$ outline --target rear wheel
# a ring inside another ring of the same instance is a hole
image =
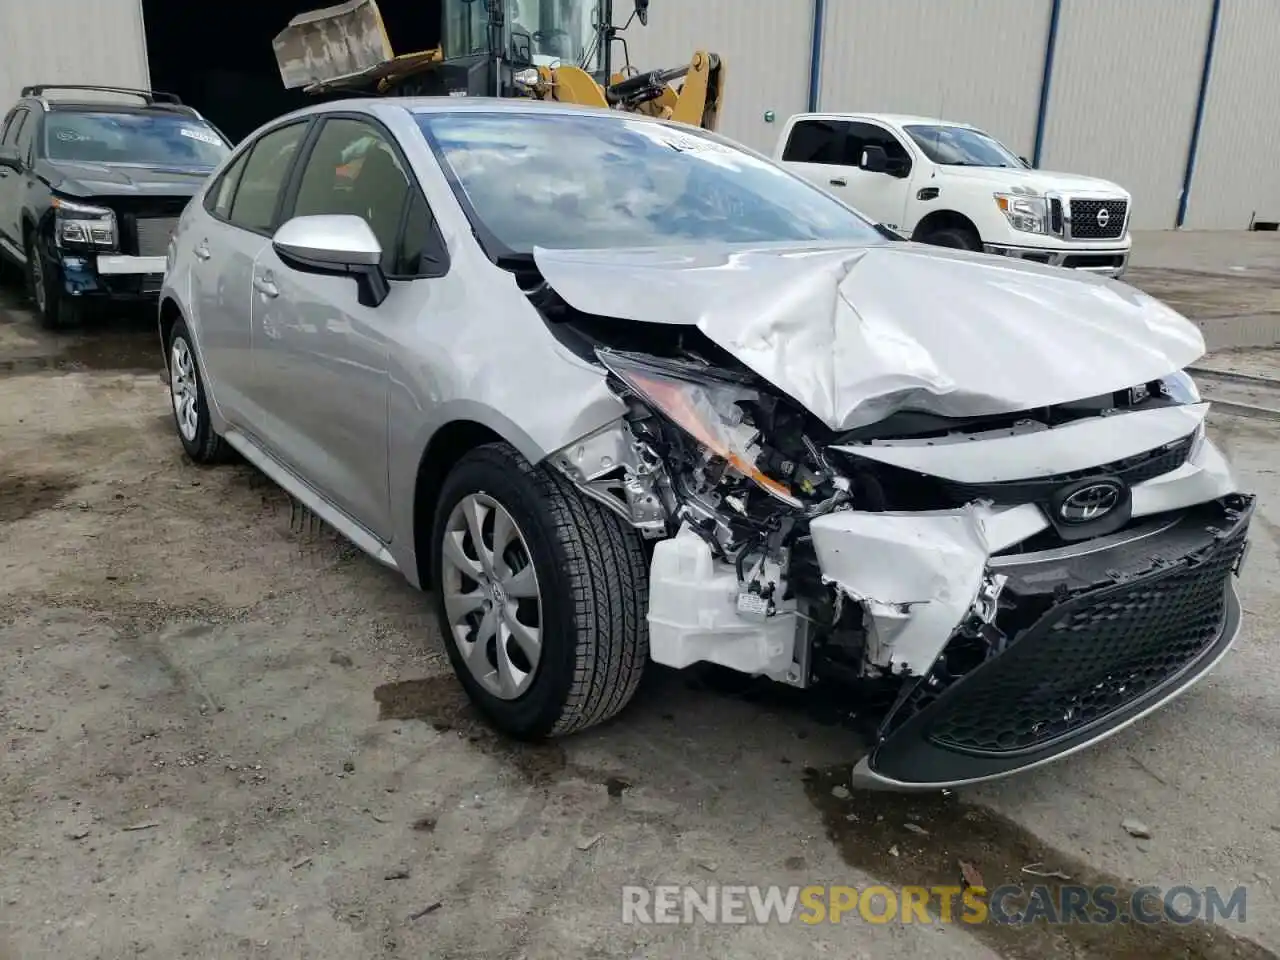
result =
[[[30,234],[27,239],[25,249],[27,261],[27,281],[29,293],[35,305],[41,326],[49,330],[63,330],[78,326],[82,318],[80,304],[65,294],[60,285],[56,267],[45,258],[34,235]]]
[[[524,740],[572,733],[599,723],[618,713],[633,697],[648,659],[647,571],[640,539],[620,518],[581,496],[567,481],[547,468],[533,466],[507,443],[485,445],[465,455],[446,479],[435,514],[431,563],[438,612],[450,660],[470,698],[503,733]]]
[[[210,464],[227,460],[228,448],[224,440],[213,430],[209,415],[207,398],[196,360],[189,331],[183,320],[179,318],[174,325],[168,344],[168,368],[172,410],[177,433],[187,455],[196,463]]]
[[[923,242],[939,246],[974,251],[982,251],[982,241],[975,231],[962,227],[947,227],[931,231],[923,237]]]

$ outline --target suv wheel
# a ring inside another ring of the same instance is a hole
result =
[[[983,248],[981,238],[974,232],[962,227],[951,227],[932,231],[923,237],[923,242],[928,244],[951,248],[980,252]]]
[[[173,327],[168,346],[168,367],[171,404],[177,433],[187,455],[196,463],[207,464],[221,462],[226,459],[228,450],[225,441],[213,430],[209,416],[207,400],[191,343],[191,337],[184,320],[179,319]]]
[[[29,293],[35,305],[41,326],[48,330],[62,330],[77,326],[81,319],[80,305],[65,294],[60,287],[56,269],[50,266],[41,251],[33,233],[27,239],[25,251],[27,260],[27,280]]]
[[[648,659],[647,603],[648,573],[640,538],[620,518],[582,496],[565,480],[547,468],[532,465],[507,443],[482,446],[464,456],[447,477],[436,509],[431,560],[438,612],[450,661],[472,701],[504,734],[524,740],[568,734],[598,724],[618,713],[633,697]]]

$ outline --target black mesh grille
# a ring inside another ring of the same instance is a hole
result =
[[[1148,693],[1192,664],[1219,637],[1225,617],[1225,584],[1243,548],[1245,532],[1241,529],[1198,563],[1172,568],[1085,596],[1083,601],[1052,610],[982,671],[965,681],[965,692],[930,724],[928,737],[939,746],[970,753],[1000,754],[1034,748],[1074,733]]]
[[[989,499],[997,504],[1013,504],[1044,501],[1056,491],[1071,483],[1095,476],[1111,476],[1120,479],[1130,487],[1172,471],[1183,465],[1189,457],[1195,438],[1193,434],[1172,443],[1126,458],[1086,469],[1032,480],[995,482],[986,484],[971,484],[943,481],[946,498],[952,505],[962,505],[978,499]]]
[[[1117,239],[1123,236],[1127,209],[1127,200],[1096,200],[1074,199],[1070,201],[1071,221],[1071,238],[1076,239]]]

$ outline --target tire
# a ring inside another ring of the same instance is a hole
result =
[[[44,329],[52,331],[66,330],[79,326],[82,320],[82,313],[80,304],[65,294],[58,282],[57,270],[50,270],[41,252],[34,233],[29,233],[26,241],[25,250],[27,259],[26,270],[28,292],[35,305],[39,322]]]
[[[166,359],[171,401],[170,406],[179,440],[190,459],[199,464],[213,464],[225,462],[229,455],[229,446],[212,428],[205,389],[196,361],[190,334],[184,320],[178,319],[175,323],[166,346]]]
[[[533,466],[507,443],[495,443],[474,449],[459,461],[444,482],[433,526],[430,564],[438,614],[450,661],[473,704],[503,733],[519,740],[537,740],[581,731],[617,715],[634,696],[648,660],[648,572],[640,537],[607,509],[581,496],[567,481],[546,467]],[[515,528],[498,560],[489,561],[501,590],[493,591],[481,581],[488,575],[478,561],[468,517],[474,507],[482,541],[490,555],[502,522]],[[538,643],[534,660],[519,639],[536,622]],[[507,654],[506,688],[496,662],[500,644]],[[486,643],[475,643],[487,621]],[[463,573],[463,567],[478,576],[473,581]],[[526,597],[531,587],[537,601]]]
[[[981,252],[983,247],[980,238],[974,231],[961,227],[945,228],[932,231],[923,238],[923,242],[933,245],[952,248]]]

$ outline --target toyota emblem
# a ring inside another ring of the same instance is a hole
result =
[[[1096,221],[1099,228],[1105,228],[1109,222],[1110,217],[1109,210],[1105,207],[1101,207],[1096,214]]]
[[[1087,523],[1099,519],[1109,513],[1119,505],[1121,498],[1121,486],[1113,481],[1100,481],[1080,488],[1064,498],[1059,508],[1059,516],[1063,522],[1071,524]]]

